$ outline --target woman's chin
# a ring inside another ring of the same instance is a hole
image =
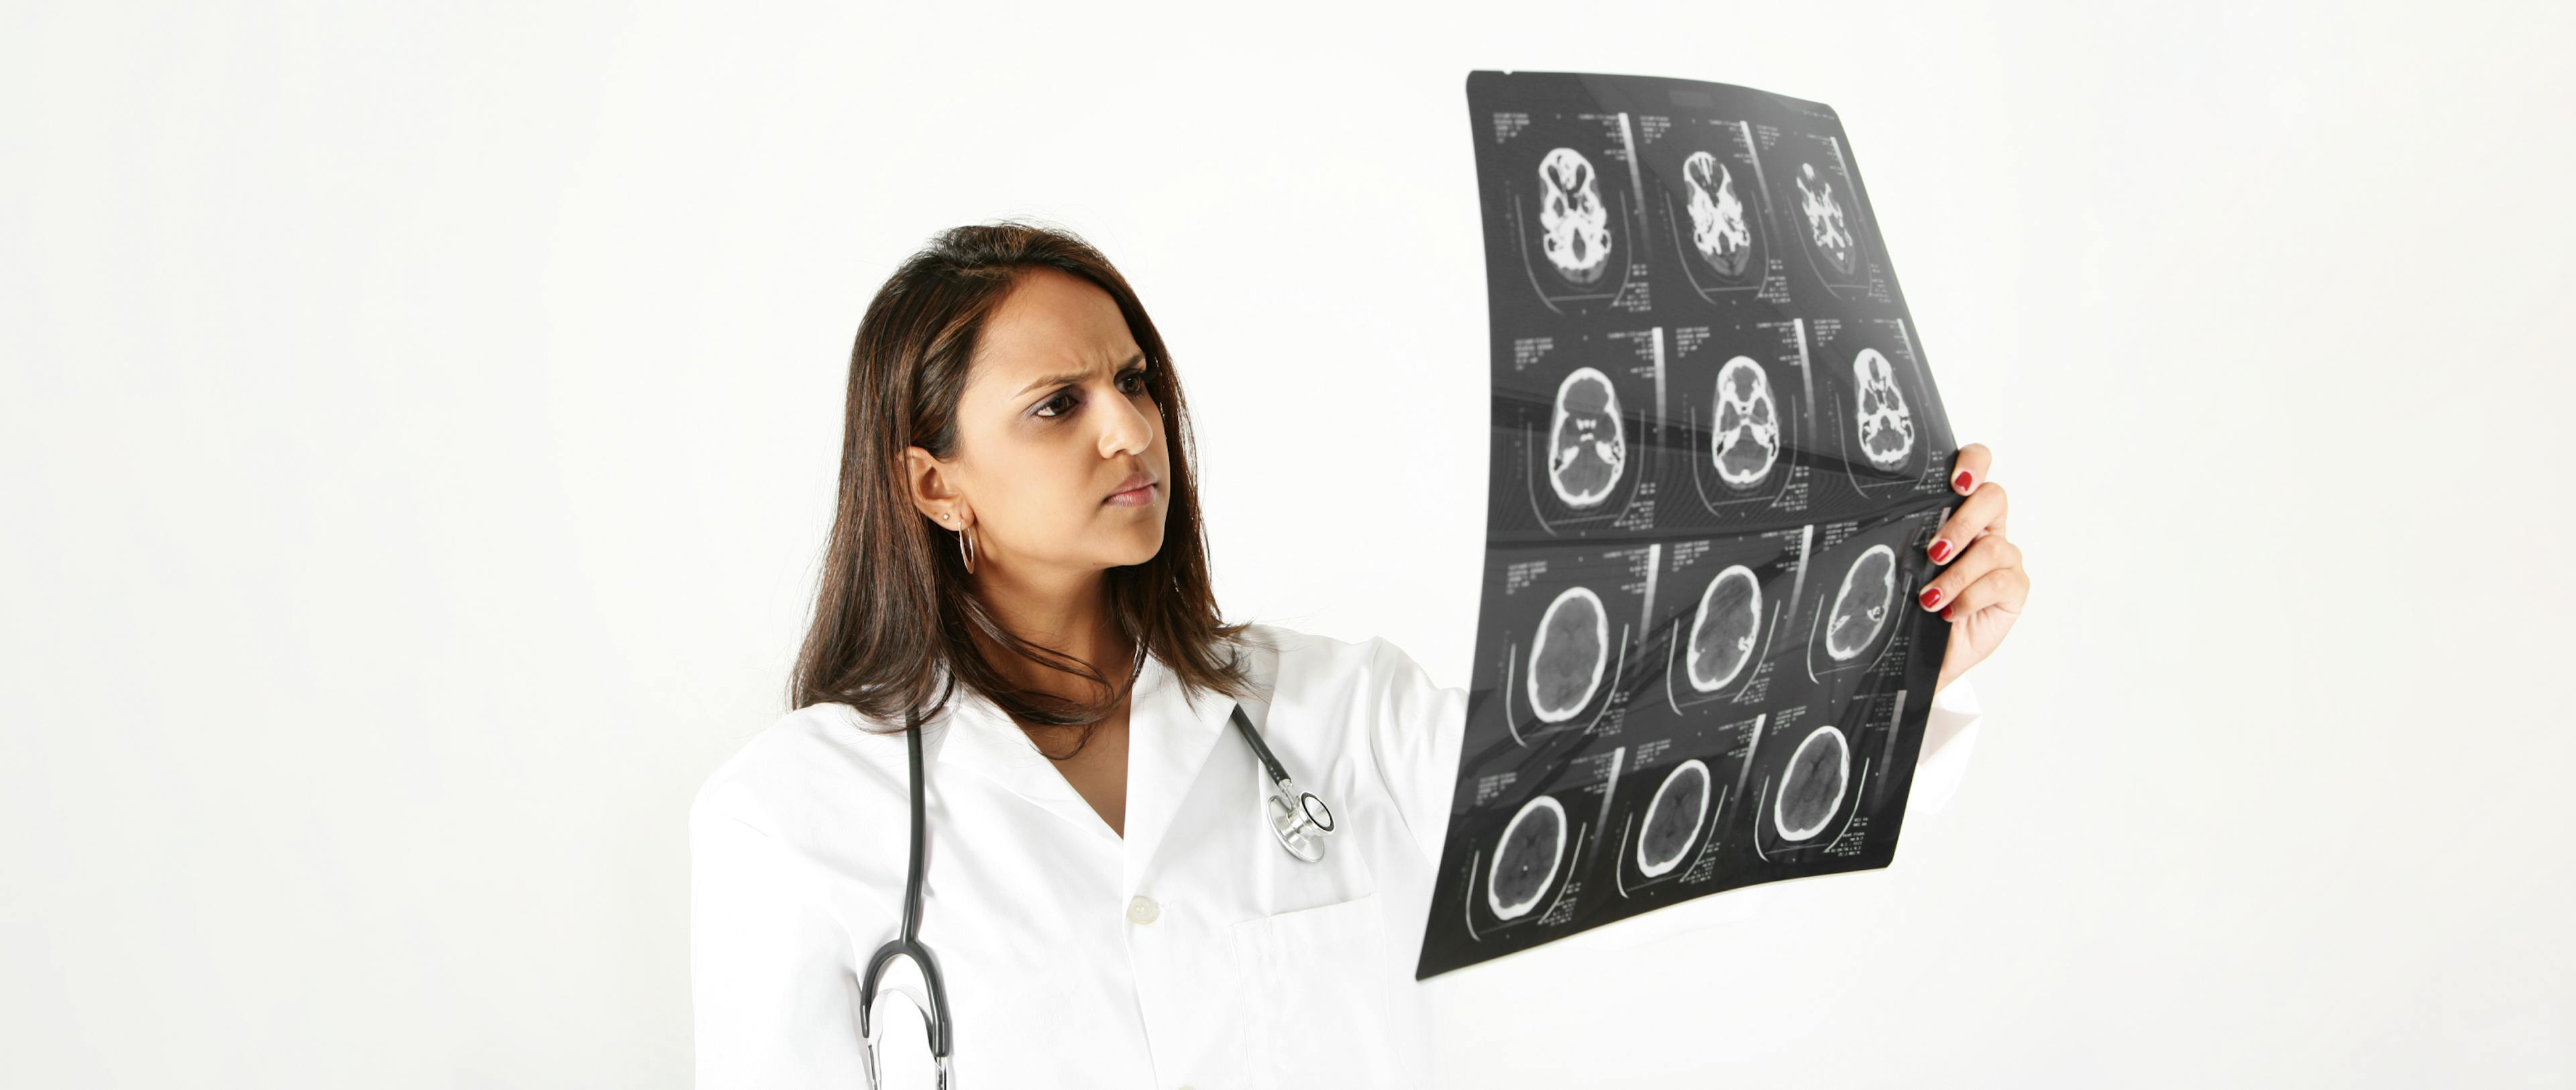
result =
[[[1162,526],[1158,520],[1151,525],[1122,528],[1107,535],[1105,543],[1109,566],[1129,566],[1143,564],[1152,560],[1160,551],[1163,537]]]

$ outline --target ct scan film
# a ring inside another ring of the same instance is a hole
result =
[[[1949,624],[1912,600],[1934,571],[1924,551],[1957,499],[1945,482],[1956,445],[1837,115],[1824,105],[1735,86],[1647,77],[1474,71],[1467,82],[1485,238],[1493,422],[1486,553],[1465,741],[1418,979],[1681,901],[1756,883],[1886,866],[1892,859]]]

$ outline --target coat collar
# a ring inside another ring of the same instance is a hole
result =
[[[988,697],[961,685],[938,722],[942,729],[924,735],[925,748],[935,746],[936,763],[982,776],[1032,804],[1087,830],[1125,858],[1126,877],[1132,885],[1164,838],[1207,758],[1230,727],[1229,715],[1236,702],[1220,693],[1202,692],[1186,700],[1176,675],[1158,659],[1148,654],[1130,694],[1128,776],[1123,838],[1089,805],[1026,734]]]

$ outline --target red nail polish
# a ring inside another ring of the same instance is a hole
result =
[[[1920,601],[1923,607],[1928,609],[1938,603],[1941,593],[1939,587],[1928,587],[1920,594]]]
[[[1953,482],[1954,488],[1962,493],[1966,493],[1972,488],[1974,481],[1971,471],[1961,470],[1956,475]]]
[[[1936,563],[1945,562],[1949,557],[1952,545],[1945,539],[1936,539],[1929,549],[1930,558]]]
[[[1944,607],[1941,611],[1941,616],[1946,620],[1951,620],[1954,607]]]

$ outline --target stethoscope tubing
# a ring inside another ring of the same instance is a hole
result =
[[[883,971],[896,955],[912,957],[919,966],[927,983],[931,1008],[930,1047],[944,1069],[950,1053],[950,1017],[944,982],[935,959],[917,937],[923,904],[922,876],[924,871],[926,836],[926,795],[918,709],[908,713],[907,740],[910,795],[909,863],[899,938],[881,947],[871,959],[863,978],[859,1016],[861,1031],[873,1051],[871,1028],[872,1010]],[[871,1058],[871,1083],[874,1078]]]

